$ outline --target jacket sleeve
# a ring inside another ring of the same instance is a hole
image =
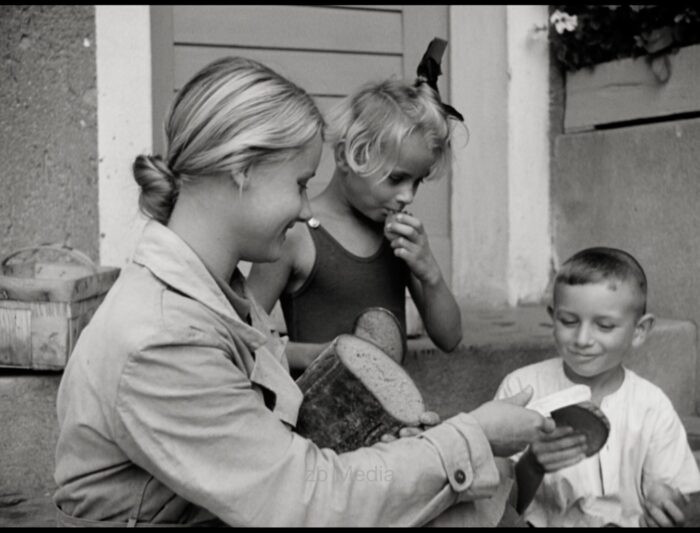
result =
[[[180,496],[208,510],[232,526],[404,526],[424,524],[455,503],[489,496],[497,489],[498,475],[488,442],[478,424],[467,414],[460,414],[423,433],[418,437],[405,438],[338,455],[301,437],[266,408],[260,394],[222,348],[190,340],[189,345],[155,344],[132,354],[122,374],[116,406],[116,431],[118,443],[131,459]]]

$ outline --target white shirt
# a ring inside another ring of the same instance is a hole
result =
[[[625,367],[624,381],[618,390],[603,398],[601,408],[609,420],[611,428],[608,440],[599,453],[572,466],[553,473],[546,473],[533,501],[525,512],[525,518],[535,526],[601,526],[611,522],[620,526],[636,526],[643,511],[644,492],[650,483],[662,481],[687,493],[700,490],[700,472],[690,449],[684,427],[671,402],[660,388]],[[511,396],[530,385],[534,388],[533,400],[543,397],[574,385],[565,375],[561,358],[553,358],[518,369],[504,377],[495,398]]]

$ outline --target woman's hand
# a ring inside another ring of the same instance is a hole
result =
[[[494,455],[500,457],[507,457],[520,451],[539,438],[543,434],[550,434],[555,428],[555,422],[550,418],[546,418],[536,411],[524,407],[529,401],[533,393],[532,387],[528,387],[522,391],[508,398],[486,402],[469,413],[480,425],[491,446]]]
[[[398,438],[411,437],[418,435],[427,429],[440,423],[440,418],[437,413],[430,411],[426,411],[420,416],[419,426],[406,426],[399,429]],[[381,442],[390,442],[397,439],[397,436],[390,434],[385,434],[380,438]]]

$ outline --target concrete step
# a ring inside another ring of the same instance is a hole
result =
[[[0,495],[29,492],[34,493],[53,486],[54,453],[58,435],[56,415],[56,396],[61,372],[20,371],[0,369],[0,458]]]
[[[56,396],[61,372],[20,371],[2,368],[0,372],[0,475],[0,527],[50,527],[55,525],[55,514],[52,501],[55,484],[53,479],[55,446],[57,441]]]

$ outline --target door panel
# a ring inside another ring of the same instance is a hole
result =
[[[392,10],[341,9],[333,6],[251,5],[182,6],[173,6],[174,41],[179,44],[229,45],[233,42],[250,47],[313,50],[330,50],[356,53],[360,52],[402,55],[402,12],[400,6],[394,6]]]
[[[318,51],[272,50],[248,49],[234,46],[205,47],[201,46],[179,45],[175,47],[175,89],[178,89],[203,66],[221,57],[233,55],[239,55],[260,61],[304,88],[313,95],[344,96],[361,80],[365,81],[384,78],[392,75],[401,76],[403,63],[401,56],[391,55],[368,55],[348,53],[342,54]]]

